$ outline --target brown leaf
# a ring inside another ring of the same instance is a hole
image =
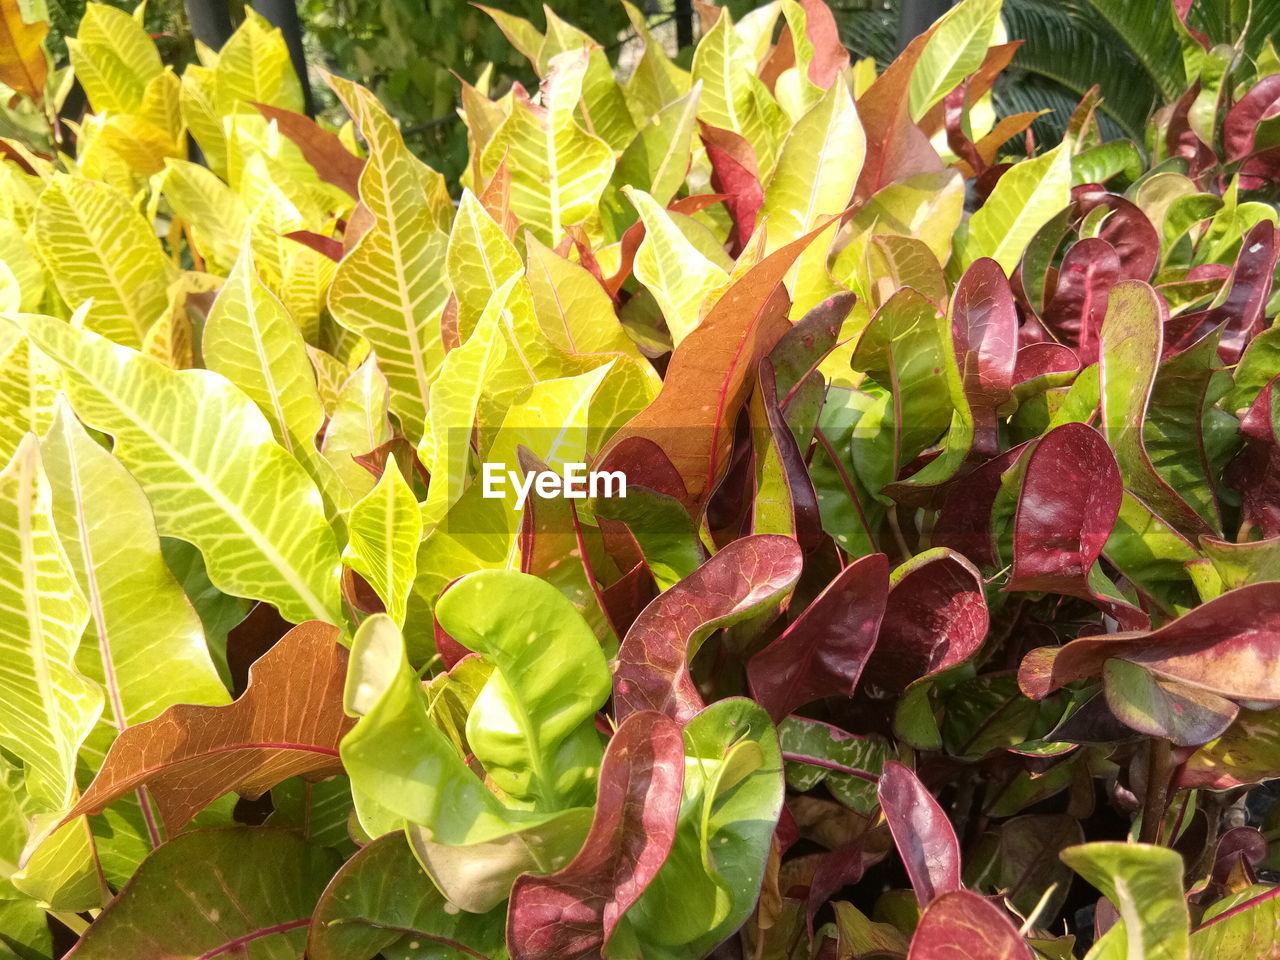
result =
[[[337,135],[324,129],[303,114],[263,103],[252,103],[254,107],[268,120],[274,120],[282,134],[296,144],[306,160],[315,170],[320,179],[342,189],[353,197],[358,197],[358,183],[365,161],[350,152]]]
[[[116,799],[145,785],[156,803],[167,829],[174,832],[186,824],[207,804],[232,790],[252,799],[291,776],[321,778],[342,772],[338,744],[353,722],[343,711],[343,692],[348,654],[338,641],[338,628],[313,620],[293,628],[250,669],[248,690],[228,706],[175,705],[154,719],[126,729],[111,746],[99,774],[63,822],[85,814],[99,813]]]

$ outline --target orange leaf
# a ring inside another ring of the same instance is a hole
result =
[[[64,822],[80,815],[98,813],[116,799],[146,785],[169,831],[178,830],[211,801],[233,790],[253,799],[293,775],[320,778],[342,772],[337,745],[354,722],[343,711],[343,692],[348,654],[338,641],[338,628],[313,620],[293,628],[250,668],[247,690],[239,699],[225,706],[174,705],[154,719],[126,729],[113,743],[99,773]]]
[[[0,0],[0,81],[38,102],[43,100],[48,64],[42,44],[49,27],[47,20],[29,24],[23,20],[19,0]]]

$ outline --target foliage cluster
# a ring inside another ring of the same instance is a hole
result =
[[[48,69],[42,26],[1,3],[9,122],[34,137],[0,139],[0,956],[116,960],[219,957],[758,960],[1254,959],[1280,950],[1280,886],[1267,883],[1280,817],[1251,786],[1280,775],[1280,358],[1275,190],[1280,178],[1280,63],[1273,48],[1214,46],[1171,4],[1190,87],[1151,118],[1145,144],[1101,140],[1096,91],[1079,103],[1061,143],[1041,151],[1025,134],[1036,113],[996,116],[991,88],[1017,50],[1000,28],[1000,0],[963,0],[884,70],[849,57],[822,0],[782,0],[738,18],[709,5],[689,70],[649,42],[632,74],[619,78],[592,38],[550,13],[545,32],[510,14],[491,15],[542,80],[494,99],[463,85],[469,157],[456,204],[444,177],[415,157],[379,99],[352,80],[327,78],[351,120],[335,131],[308,120],[282,38],[252,11],[223,49],[175,74],[135,16],[92,3],[67,50],[91,106],[68,154],[55,124],[69,74]],[[484,497],[481,464],[524,474],[579,463],[626,474],[626,498]]]

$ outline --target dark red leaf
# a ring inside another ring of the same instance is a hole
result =
[[[987,633],[989,622],[981,575],[966,558],[947,549],[933,549],[915,557],[895,570],[876,647],[865,668],[863,682],[898,693],[915,680],[963,662],[976,652]]]
[[[1280,380],[1278,375],[1262,389],[1241,421],[1240,429],[1245,441],[1245,448],[1230,465],[1226,475],[1229,483],[1242,493],[1242,533],[1249,535],[1256,533],[1264,540],[1280,535],[1280,440],[1274,431],[1273,398]]]
[[[1140,208],[1120,195],[1108,192],[1093,183],[1073,188],[1073,209],[1075,217],[1082,218],[1100,206],[1110,210],[1100,229],[1099,237],[1113,246],[1118,254],[1122,269],[1121,279],[1149,280],[1155,271],[1160,251],[1160,240],[1158,232]]]
[[[684,746],[680,726],[664,715],[645,710],[628,716],[610,741],[601,767],[596,810],[588,836],[573,862],[549,876],[521,875],[513,885],[508,913],[507,940],[513,960],[585,960],[599,957],[625,911],[637,901],[664,863],[674,842],[681,803],[684,769]]]
[[[615,717],[620,720],[637,711],[657,710],[684,724],[704,706],[690,674],[690,660],[713,630],[759,611],[776,602],[792,588],[801,573],[802,555],[794,539],[776,535],[745,537],[726,546],[692,574],[655,598],[641,613],[621,643],[615,671],[614,696]]]
[[[842,324],[857,300],[855,294],[845,293],[830,297],[810,309],[801,320],[785,332],[770,354],[775,373],[778,402],[801,448],[808,449],[826,391],[826,381],[817,368],[836,346]]]
[[[820,546],[824,538],[817,497],[804,456],[779,405],[777,384],[771,360],[766,356],[760,362],[758,374],[758,391],[751,404],[753,424],[756,429],[755,443],[757,462],[764,457],[775,458],[784,478],[792,518],[790,531],[807,555]],[[762,412],[764,423],[756,423]]]
[[[1230,163],[1241,159],[1253,152],[1258,125],[1263,121],[1280,115],[1280,74],[1275,74],[1262,79],[1228,110],[1223,129],[1223,142],[1225,159]]]
[[[949,486],[933,531],[931,542],[936,546],[949,548],[966,556],[977,565],[994,566],[998,563],[997,546],[992,528],[994,506],[1001,487],[1001,476],[1014,467],[1030,448],[1030,441],[1015,447],[981,465]]]
[[[927,907],[937,897],[962,889],[960,850],[955,832],[940,805],[910,769],[897,761],[890,760],[885,765],[878,789],[881,806],[921,907]]]
[[[1114,454],[1102,436],[1083,423],[1067,423],[1051,431],[1036,444],[1027,463],[1014,522],[1012,572],[1005,590],[1059,593],[1088,600],[1131,628],[1146,627],[1147,619],[1140,610],[1120,600],[1098,594],[1089,583],[1090,573],[1115,525],[1123,495],[1121,476]]]
[[[852,696],[866,661],[873,651],[888,595],[888,562],[884,554],[873,554],[849,564],[772,644],[752,658],[747,668],[752,694],[777,723],[800,706],[828,696]]]
[[[1106,312],[1110,287],[1121,278],[1122,269],[1118,253],[1110,243],[1099,238],[1086,238],[1073,245],[1063,258],[1056,289],[1044,312],[1043,321],[1059,340],[1075,347],[1082,367],[1097,361],[1101,328]]]
[[[341,261],[343,254],[343,242],[313,231],[299,230],[284,234],[285,237],[306,246],[336,262]]]

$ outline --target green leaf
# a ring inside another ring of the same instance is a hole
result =
[[[407,824],[420,861],[452,905],[483,914],[506,899],[515,876],[524,871],[550,872],[572,859],[592,820],[590,807],[544,812],[509,807],[478,778],[443,731],[431,720],[426,692],[410,666],[403,641],[388,618],[381,618],[383,629],[361,629],[353,641],[346,702],[368,707],[341,744],[342,763],[350,775],[357,814],[365,832],[377,837]]]
[[[244,950],[263,960],[284,960],[301,956],[313,908],[341,859],[335,851],[309,846],[291,830],[237,827],[223,830],[194,831],[178,837],[159,848],[145,862],[117,898],[102,913],[76,947],[76,956],[89,960],[150,960],[158,956],[211,957]]]
[[[388,834],[367,845],[341,867],[316,906],[308,942],[308,956],[313,960],[365,960],[377,953],[391,960],[474,960],[477,953],[491,960],[506,960],[504,908],[485,915],[452,909],[420,865],[402,834]]]
[[[1069,144],[1064,143],[1038,157],[1017,163],[1002,176],[986,202],[957,233],[955,242],[961,268],[981,257],[991,257],[998,262],[1007,275],[1011,275],[1036,232],[1070,202],[1071,162]]]
[[[1280,887],[1255,884],[1211,905],[1205,912],[1199,925],[1191,934],[1191,960],[1219,960],[1237,957],[1265,957],[1280,948]]]
[[[0,677],[0,746],[22,761],[26,772],[25,789],[43,813],[59,812],[72,800],[77,752],[102,710],[101,690],[75,669],[75,655],[89,612],[77,589],[72,569],[55,533],[50,488],[41,465],[38,444],[29,434],[0,476],[0,609],[8,611],[0,620],[0,655],[6,666]]]
[[[964,79],[981,65],[999,22],[1002,0],[964,0],[949,10],[933,25],[927,41],[911,74],[909,88],[909,110],[912,121],[918,121]]]
[[[619,235],[634,219],[635,214],[618,196],[627,185],[645,191],[661,206],[669,204],[685,180],[691,164],[697,113],[701,89],[699,84],[688,93],[669,102],[654,114],[651,121],[645,125],[621,154],[602,203],[606,210],[612,209],[615,230]]]
[[[325,497],[333,513],[349,509],[352,498],[330,464],[316,449],[314,438],[324,421],[324,413],[314,372],[299,328],[282,304],[262,282],[255,269],[251,244],[245,244],[205,323],[202,343],[205,367],[224,376],[253,400],[271,425],[275,440],[297,459]]]
[[[645,227],[644,238],[636,254],[634,269],[636,278],[648,288],[658,303],[675,344],[679,344],[700,322],[708,296],[728,282],[728,273],[697,250],[654,199],[642,191],[627,188],[624,193],[639,212]]]
[[[447,301],[446,252],[448,238],[437,226],[427,185],[440,180],[408,151],[393,120],[366,89],[334,76],[330,81],[355,121],[368,146],[370,155],[360,179],[361,200],[374,217],[374,224],[339,264],[327,301],[337,322],[368,340],[391,390],[391,406],[412,442],[422,437],[429,400],[429,389],[445,356],[438,321]]]
[[[273,439],[269,425],[254,405],[224,378],[206,371],[173,371],[129,349],[52,318],[26,314],[20,319],[31,339],[62,367],[66,387],[77,414],[88,424],[115,437],[115,456],[128,468],[153,504],[159,534],[192,541],[203,552],[212,582],[223,592],[272,602],[293,623],[313,618],[342,623],[338,593],[339,557],[333,534],[325,521],[321,497],[301,467]]]
[[[511,571],[483,571],[464,578],[446,591],[435,608],[438,622],[452,637],[493,664],[495,668],[468,717],[466,739],[492,781],[514,799],[531,801],[540,810],[590,804],[603,751],[593,718],[609,696],[612,678],[596,636],[568,599],[542,579]]]
[[[530,236],[526,240],[527,270],[526,274],[535,314],[543,332],[558,349],[576,355],[611,353],[624,353],[639,361],[641,354],[618,320],[611,299],[599,282],[587,269],[563,257]]]
[[[111,186],[91,180],[58,174],[40,196],[34,227],[35,244],[67,305],[74,309],[93,301],[83,322],[87,328],[126,346],[139,347],[147,330],[160,318],[167,305],[167,286],[173,278],[173,267],[165,256],[149,222],[132,207],[124,195]]]
[[[1189,915],[1182,885],[1183,862],[1181,856],[1170,849],[1143,844],[1115,842],[1099,842],[1066,848],[1060,857],[1087,881],[1103,893],[1121,914],[1117,924],[1124,932],[1115,936],[1123,939],[1127,952],[1122,955],[1129,960],[1187,960],[1189,945]]]
[[[642,956],[659,960],[697,960],[741,925],[756,904],[775,824],[783,799],[782,763],[776,733],[764,709],[746,699],[732,698],[715,703],[692,718],[684,729],[686,761],[685,784],[676,841],[665,863],[644,894],[620,921],[642,946]]]
[[[417,551],[421,537],[423,524],[418,502],[393,459],[387,465],[374,489],[353,506],[348,524],[349,542],[343,556],[348,565],[366,580],[382,600],[389,615],[399,626],[404,623],[407,599],[416,574]]]

